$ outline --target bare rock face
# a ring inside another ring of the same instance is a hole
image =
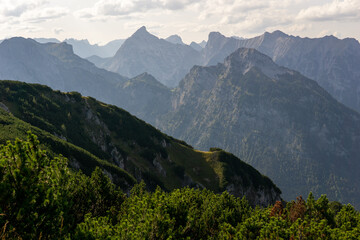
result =
[[[7,112],[10,113],[10,111],[6,105],[4,103],[0,102],[0,108],[1,108]]]
[[[208,42],[202,53],[203,55],[202,65],[215,65],[223,62],[226,57],[240,47],[253,48],[269,56],[278,64],[298,71],[308,78],[313,79],[339,101],[360,112],[360,45],[358,41],[349,38],[341,40],[331,36],[316,39],[295,37],[278,31],[271,33],[264,33],[263,35],[249,39],[239,39],[226,37],[216,32],[210,33]]]
[[[253,49],[240,48],[225,59],[224,64],[208,67],[195,66],[175,90],[172,102],[172,110],[159,120],[158,127],[167,133],[188,142],[194,146],[203,150],[216,146],[233,153],[271,178],[282,191],[284,199],[293,199],[300,195],[306,196],[311,191],[318,196],[325,193],[331,199],[360,206],[360,178],[358,172],[360,168],[360,114],[346,107],[337,101],[314,81],[304,77],[300,73],[277,65],[268,57]]]

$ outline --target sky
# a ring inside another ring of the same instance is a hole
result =
[[[248,38],[260,35],[266,31],[270,32],[280,30],[290,35],[313,38],[328,35],[333,35],[339,38],[353,37],[360,41],[360,0],[0,0],[0,39],[18,36],[33,38],[38,37],[55,38],[62,40],[68,38],[87,39],[93,44],[104,44],[115,39],[126,39],[142,26],[146,26],[149,32],[161,38],[165,38],[174,34],[180,35],[185,43],[200,42],[207,39],[210,32],[218,31],[227,36],[235,36]]]

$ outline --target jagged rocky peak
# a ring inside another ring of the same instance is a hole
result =
[[[48,43],[47,46],[48,44],[48,49],[52,49],[50,48],[56,49],[56,51],[60,52],[65,55],[66,54],[72,54],[70,55],[74,54],[73,47],[71,44],[64,42],[60,42],[62,43]]]
[[[219,32],[210,32],[208,38],[208,40],[207,45],[211,45],[215,42],[220,42],[218,41],[223,40],[225,39],[226,41],[226,37]]]
[[[226,58],[224,62],[224,66],[228,68],[234,68],[238,71],[241,70],[242,74],[246,73],[254,67],[260,70],[267,76],[273,78],[275,75],[285,73],[288,69],[280,67],[273,62],[271,58],[264,54],[263,54],[256,50],[251,48],[240,48]]]
[[[155,37],[154,35],[150,34],[147,30],[145,26],[143,26],[137,30],[130,38],[142,38]]]
[[[201,52],[200,51],[204,48],[202,46],[197,43],[193,41],[193,42],[190,43],[192,44],[188,45],[197,51]]]
[[[165,40],[174,44],[179,44],[184,45],[184,44],[181,37],[178,35],[172,35],[167,38]]]
[[[89,41],[87,39],[83,39],[79,40],[72,38],[68,38],[70,39],[65,39],[64,42],[66,42],[70,44],[76,42],[82,43],[85,44],[90,45]]]
[[[221,49],[223,46],[228,40],[228,38],[218,32],[210,32],[208,38],[208,40],[204,48],[208,50],[206,51],[205,50],[205,55],[206,55],[210,54],[206,52],[208,52],[216,51],[216,49]],[[226,55],[228,55],[227,53]]]

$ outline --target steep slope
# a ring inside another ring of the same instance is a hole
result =
[[[47,85],[55,89],[63,91],[77,91],[85,95],[89,95],[107,102],[111,102],[111,96],[115,96],[118,94],[114,86],[119,83],[127,80],[120,75],[96,68],[93,64],[81,58],[74,54],[71,46],[65,43],[55,43],[41,44],[31,39],[17,38],[6,40],[0,44],[0,77],[4,79],[19,80],[31,83],[38,83]]]
[[[42,148],[46,149],[51,155],[62,155],[68,158],[70,166],[76,169],[81,169],[83,173],[90,175],[94,170],[96,166],[100,167],[112,178],[113,182],[121,187],[125,191],[129,191],[133,185],[137,182],[133,176],[119,167],[101,159],[93,154],[73,144],[68,142],[55,134],[52,134],[19,119],[14,116],[3,102],[0,102],[0,144],[6,144],[7,141],[13,141],[17,138],[25,140],[27,135],[27,132],[30,131],[38,137],[42,144]]]
[[[360,115],[339,103],[334,99],[314,81],[307,78],[294,71],[278,66],[268,57],[253,49],[242,48],[230,55],[223,64],[210,67],[194,67],[177,88],[172,103],[174,111],[161,118],[158,127],[169,134],[186,141],[201,149],[217,146],[232,152],[272,178],[282,190],[286,199],[293,199],[299,194],[306,196],[310,190],[317,195],[326,193],[331,199],[360,206],[360,177],[358,173],[360,169]]]
[[[110,60],[110,58],[102,58],[96,55],[92,55],[92,56],[86,58],[86,60],[90,61],[91,62],[97,66],[98,68],[102,68],[102,67],[106,62]]]
[[[271,33],[264,33],[263,35],[249,39],[244,39],[228,38],[218,33],[210,33],[208,42],[203,52],[203,65],[214,65],[222,61],[230,54],[240,47],[254,48],[269,56],[278,64],[298,71],[305,76],[315,80],[326,90],[339,101],[355,110],[360,111],[360,70],[359,66],[360,60],[360,45],[358,41],[349,38],[341,40],[331,36],[313,39],[290,36],[279,31]]]
[[[197,51],[199,51],[200,52],[203,48],[201,45],[195,42],[191,42],[189,46],[191,47]]]
[[[5,79],[18,80],[30,83],[38,83],[47,85],[55,89],[63,91],[76,91],[86,96],[90,96],[98,99],[104,102],[116,105],[125,109],[149,122],[153,123],[154,114],[161,113],[169,109],[170,94],[170,90],[165,87],[153,78],[146,74],[135,77],[133,81],[112,72],[98,68],[93,64],[85,60],[74,54],[72,46],[66,43],[54,43],[40,44],[31,39],[17,38],[12,38],[3,42],[0,46],[0,76]],[[140,111],[142,108],[145,112]]]
[[[108,70],[115,72],[128,77],[133,77],[146,72],[152,75],[163,84],[169,87],[175,87],[178,83],[194,64],[200,63],[200,54],[188,45],[174,44],[150,34],[144,26],[138,30],[129,38],[123,44],[113,58],[106,63],[103,67]]]
[[[223,151],[216,149],[212,152],[203,152],[195,150],[185,143],[167,136],[156,129],[119,108],[99,102],[92,98],[85,98],[77,93],[67,93],[55,92],[46,86],[29,84],[11,81],[0,81],[0,105],[3,109],[7,109],[11,114],[1,110],[1,114],[7,114],[6,117],[18,118],[30,125],[39,128],[53,139],[65,139],[61,143],[69,144],[93,155],[97,159],[104,159],[115,169],[122,168],[131,174],[138,180],[144,180],[149,188],[154,189],[157,184],[168,190],[184,186],[190,186],[205,187],[219,193],[227,189],[233,194],[239,196],[246,195],[252,204],[266,205],[273,202],[279,198],[280,191],[268,178],[263,176],[256,170],[232,155]],[[86,169],[87,165],[86,159],[79,160],[71,153],[65,152],[67,157],[73,160],[72,165],[77,168]],[[13,138],[14,130],[6,129],[8,125],[6,121],[0,121],[0,130]],[[16,132],[22,132],[17,127],[14,123]],[[111,179],[117,177],[110,172]],[[62,153],[61,149],[55,153]],[[25,125],[22,129],[27,129]]]
[[[167,113],[171,108],[171,96],[172,94],[169,88],[168,88],[159,82],[152,76],[146,73],[144,73],[129,80],[123,84],[118,85],[118,87],[123,93],[119,98],[119,103],[123,103],[124,108],[133,114],[151,124],[156,124],[155,119]]]

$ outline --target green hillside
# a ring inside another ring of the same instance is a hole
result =
[[[51,151],[57,154],[61,154],[68,158],[72,167],[80,169],[89,174],[95,166],[103,167],[113,181],[126,186],[125,190],[134,183],[134,177],[137,181],[144,180],[148,188],[152,190],[159,186],[166,190],[187,186],[207,188],[219,193],[227,189],[236,196],[246,195],[252,204],[269,205],[279,198],[280,190],[267,178],[263,176],[256,170],[230,154],[220,150],[212,152],[200,152],[185,143],[168,136],[119,108],[99,102],[92,98],[82,96],[76,92],[66,93],[52,90],[46,86],[29,84],[11,81],[0,81],[0,101],[4,109],[8,109],[11,113],[1,110],[1,116],[5,119],[12,119],[14,123],[9,131],[9,124],[1,124],[2,142],[17,137],[23,139],[27,130],[32,130],[46,146]],[[133,177],[129,177],[124,184],[115,171],[120,171],[125,174],[122,168]],[[267,196],[261,199],[258,194]]]
[[[170,192],[165,192],[158,188],[152,193],[146,191],[143,183],[134,186],[128,196],[112,183],[109,178],[97,167],[90,176],[70,170],[64,157],[53,158],[39,148],[39,142],[35,135],[29,134],[26,141],[19,140],[0,147],[0,239],[155,239],[350,239],[360,239],[360,214],[350,205],[342,205],[336,202],[329,202],[325,195],[315,200],[311,192],[306,201],[301,197],[286,204],[279,201],[275,204],[266,208],[252,208],[246,200],[234,197],[227,192],[216,194],[212,191],[187,188],[177,189]]]

